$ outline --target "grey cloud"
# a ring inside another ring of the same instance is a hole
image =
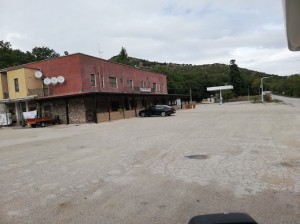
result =
[[[130,56],[163,62],[192,63],[227,63],[234,57],[241,66],[261,71],[284,75],[292,73],[299,73],[300,65],[294,62],[300,59],[299,54],[287,51],[281,1],[266,0],[262,1],[257,0],[249,1],[234,0],[228,1],[210,0],[142,0],[116,0],[112,1],[106,0],[98,1],[94,0],[84,1],[77,0],[70,2],[56,0],[50,1],[17,0],[13,1],[2,1],[0,12],[0,38],[11,42],[13,46],[25,50],[30,50],[36,46],[48,46],[61,53],[66,50],[70,52],[81,52],[98,56],[98,44],[103,52],[102,57],[109,58],[119,53],[122,46],[126,48]]]

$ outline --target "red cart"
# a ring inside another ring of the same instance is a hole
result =
[[[52,117],[40,117],[42,118],[38,118],[26,119],[26,123],[27,125],[32,127],[34,128],[39,125],[39,126],[44,127],[45,125],[45,123],[52,123],[54,124],[55,122]]]

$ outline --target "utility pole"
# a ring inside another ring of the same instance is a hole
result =
[[[190,103],[192,103],[192,91],[190,86]]]
[[[98,44],[98,48],[99,58],[101,58],[101,54],[105,52],[101,52],[100,49],[99,42]]]

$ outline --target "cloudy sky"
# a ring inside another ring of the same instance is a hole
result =
[[[62,55],[65,50],[71,53],[80,52],[99,57],[98,45],[99,43],[102,58],[107,59],[119,53],[122,46],[126,48],[129,56],[146,59],[152,61],[197,64],[224,63],[229,64],[230,59],[236,59],[237,64],[241,67],[279,75],[300,74],[300,52],[289,52],[286,41],[282,4],[281,0],[175,0],[74,0],[70,1],[56,0],[0,0],[0,40],[9,41],[13,47],[25,51],[29,51],[36,46],[46,46],[53,49]]]

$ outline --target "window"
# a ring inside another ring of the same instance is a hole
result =
[[[113,77],[109,77],[109,87],[115,88],[119,88],[117,86],[117,78]]]
[[[154,91],[157,91],[157,84],[155,83],[153,83],[153,87]]]
[[[95,87],[96,85],[96,78],[95,74],[90,74],[90,82],[92,87]]]
[[[15,92],[19,92],[19,87],[18,78],[15,78],[14,80]]]
[[[104,77],[105,76],[101,75],[101,87],[104,87]]]
[[[130,89],[133,90],[134,90],[133,81],[134,80],[129,80]]]
[[[165,108],[161,105],[157,105],[156,104],[155,109],[160,110],[164,109]]]

